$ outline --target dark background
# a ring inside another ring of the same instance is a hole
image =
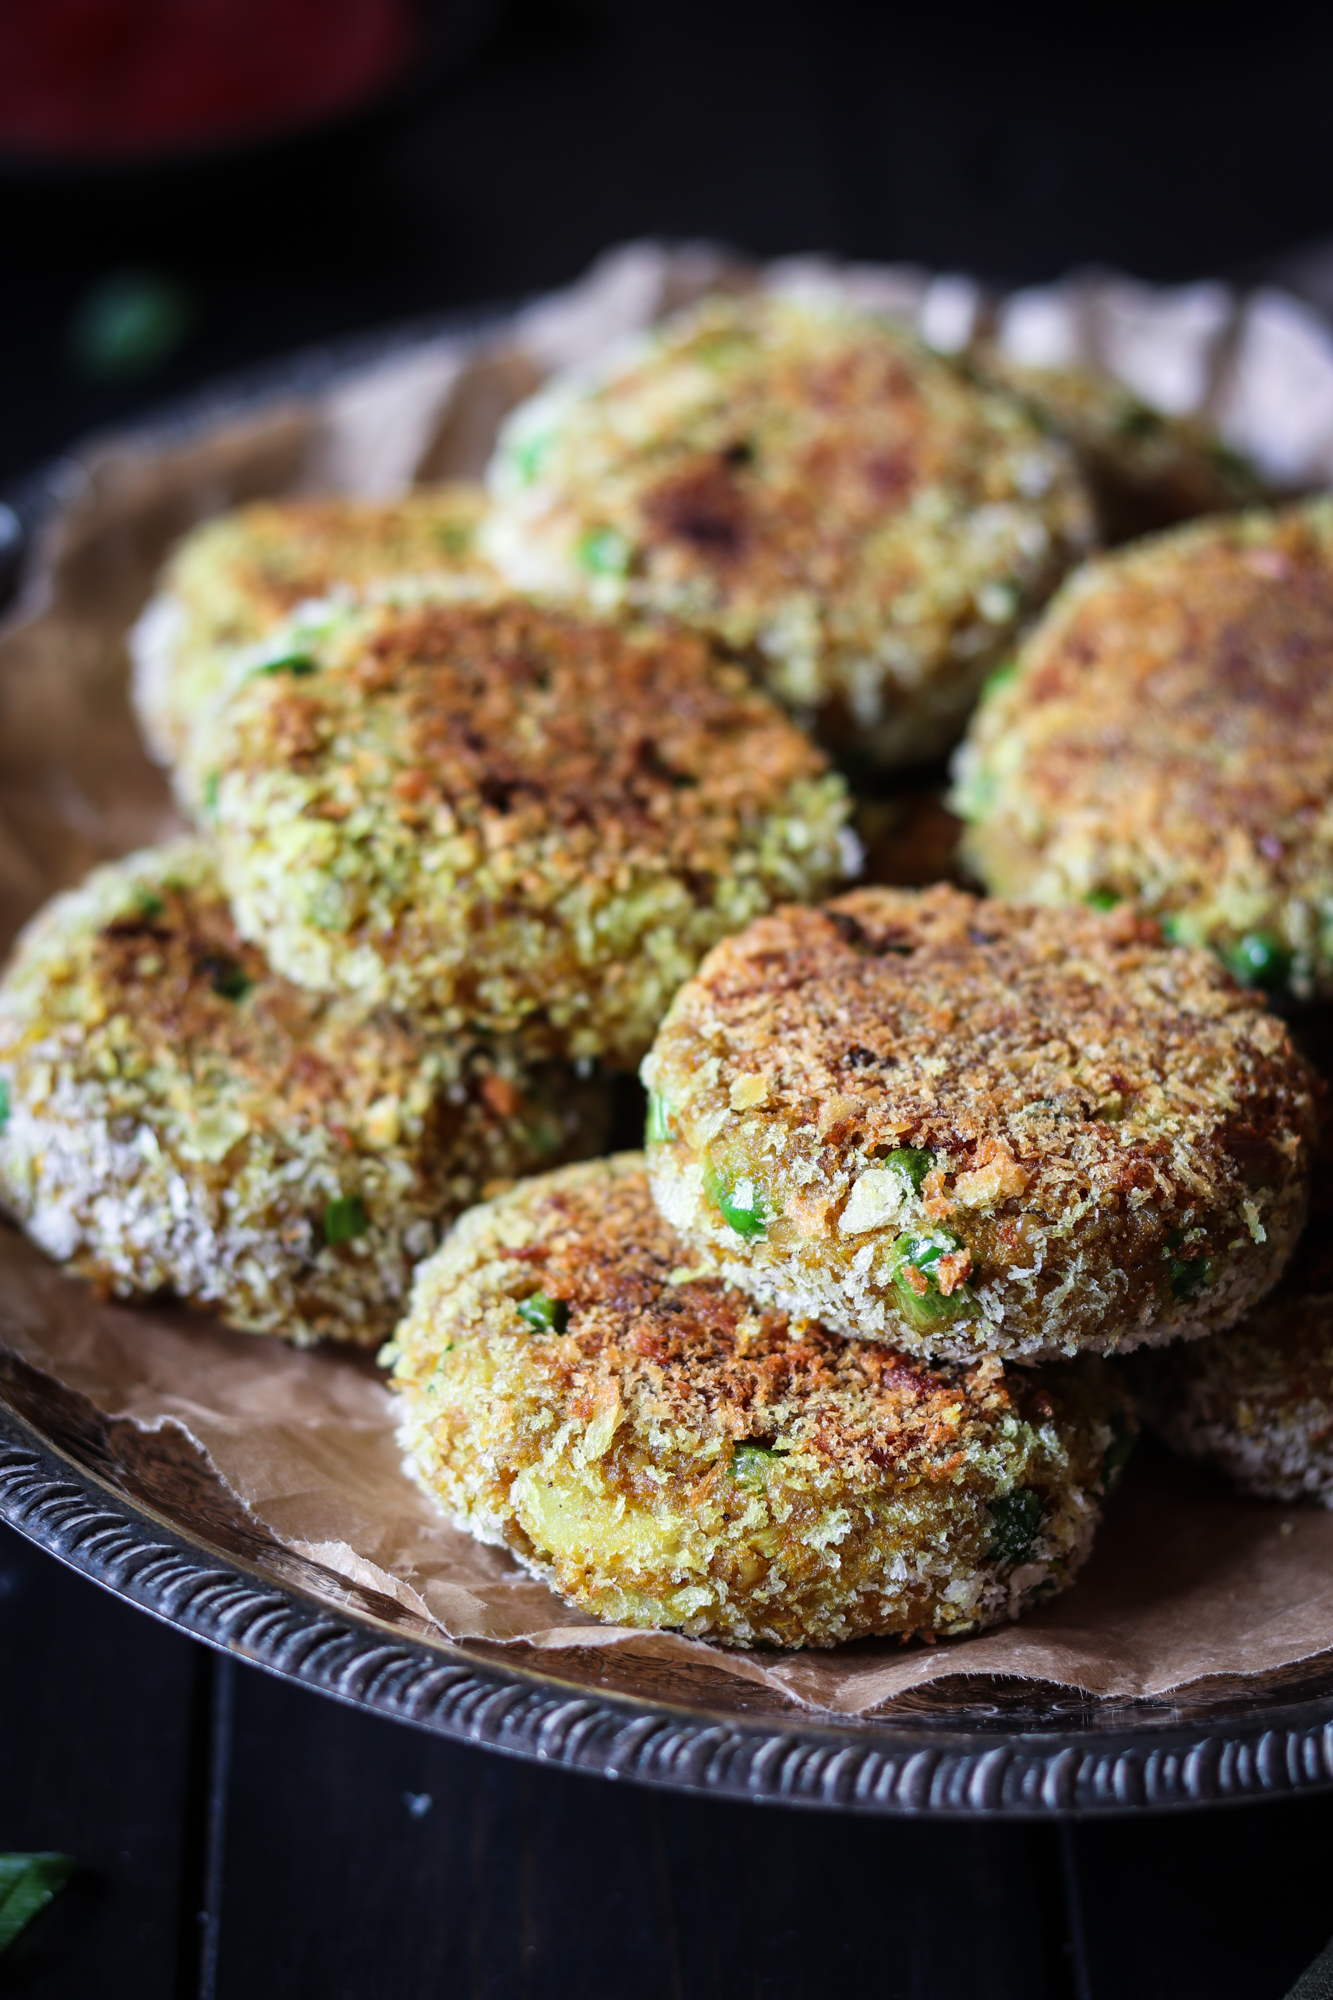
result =
[[[1008,281],[1038,280],[1093,262],[1161,280],[1262,271],[1333,230],[1327,91],[1333,67],[1333,14],[1273,5],[1228,27],[1216,13],[1188,25],[1162,10],[1096,10],[1079,18],[1077,41],[1066,17],[808,0],[482,0],[472,55],[386,116],[245,162],[87,175],[0,169],[0,482],[89,428],[259,357],[388,321],[526,293],[573,279],[606,245],[641,234],[721,239],[760,255],[819,249],[867,259],[910,259]],[[77,315],[100,280],[125,271],[161,276],[183,287],[193,322],[179,349],[156,368],[101,381],[70,350]]]
[[[573,278],[607,245],[637,235],[717,238],[761,255],[815,249],[1030,282],[1096,263],[1164,281],[1216,274],[1310,285],[1302,253],[1333,230],[1328,114],[1333,18],[1272,6],[1234,28],[1103,9],[1071,45],[1065,19],[778,0],[521,0],[493,10],[469,56],[384,114],[244,158],[94,175],[0,164],[0,484],[81,434],[280,352],[399,319],[518,297]],[[334,1706],[230,1665],[112,1601],[0,1532],[0,1848],[64,1848],[81,1863],[75,1883],[0,1963],[0,1994],[170,2000],[186,1995],[386,2000],[449,1996],[667,2000],[848,1994],[952,2000],[1278,2000],[1333,1928],[1333,1800],[1069,1828],[833,1820],[675,1799],[509,1765]],[[83,335],[108,281],[131,280],[176,300],[178,331],[152,351],[108,362]]]

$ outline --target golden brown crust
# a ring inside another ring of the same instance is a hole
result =
[[[953,741],[984,672],[1092,539],[1086,496],[1069,454],[1006,395],[984,391],[898,326],[864,311],[815,309],[775,295],[712,299],[666,323],[599,378],[556,380],[508,421],[490,476],[496,504],[480,539],[499,567],[524,586],[585,591],[601,602],[628,602],[671,612],[754,649],[775,693],[817,716],[828,741],[890,764],[937,755]]]
[[[1145,1420],[1184,1456],[1215,1466],[1246,1492],[1282,1499],[1313,1498],[1333,1506],[1333,1158],[1324,1150],[1313,1175],[1309,1218],[1297,1250],[1276,1288],[1234,1328],[1211,1338],[1132,1358],[1126,1370]]]
[[[322,678],[279,680],[266,716],[276,749],[298,769],[326,764],[330,712],[339,720],[362,703],[393,714],[391,808],[403,824],[428,827],[443,810],[461,827],[494,827],[509,847],[566,834],[613,863],[655,860],[682,874],[710,877],[726,870],[745,811],[777,808],[793,783],[824,774],[828,760],[751,685],[744,671],[699,635],[668,624],[630,634],[618,626],[511,599],[492,605],[464,603],[425,608],[386,622],[349,666],[332,699]],[[336,800],[361,776],[361,746],[351,741],[345,763],[325,779]]]
[[[714,1633],[734,1643],[827,1644],[873,1631],[962,1631],[996,1620],[1067,1580],[1087,1547],[1112,1448],[1127,1437],[1124,1399],[1098,1363],[1028,1372],[985,1358],[972,1368],[928,1365],[876,1344],[844,1340],[682,1267],[685,1247],[654,1210],[640,1156],[625,1155],[526,1183],[465,1219],[418,1279],[410,1311],[389,1351],[407,1417],[404,1437],[423,1482],[485,1539],[501,1540],[575,1602],[618,1621]]]
[[[1259,475],[1200,419],[1166,414],[1147,404],[1113,376],[1092,368],[1048,368],[1019,365],[991,346],[972,358],[982,379],[1013,392],[1041,425],[1069,442],[1091,487],[1103,538],[1112,545],[1200,516],[1262,505],[1267,497]]]
[[[1270,936],[1296,991],[1307,997],[1330,981],[1329,901],[1333,891],[1333,506],[1323,501],[1275,516],[1256,515],[1194,527],[1090,565],[1068,586],[1026,647],[1016,674],[980,710],[959,759],[954,803],[973,824],[964,840],[964,858],[994,892],[1051,902],[1124,896],[1171,920],[1182,939],[1236,954],[1247,937]]]
[[[151,752],[160,762],[179,767],[174,774],[183,797],[192,799],[195,780],[190,751],[195,738],[210,731],[236,655],[259,644],[302,606],[391,590],[421,589],[487,573],[475,549],[475,532],[485,504],[482,489],[462,483],[419,489],[382,504],[331,497],[258,502],[204,523],[183,539],[165,568],[159,589],[131,636],[134,702]]]
[[[192,593],[201,628],[196,639],[219,644],[245,644],[275,627],[303,602],[324,598],[340,587],[455,566],[461,556],[473,561],[472,532],[485,506],[482,489],[462,484],[412,491],[390,502],[367,502],[337,496],[256,502],[196,531],[176,554],[165,578],[169,587],[179,578]],[[212,589],[204,590],[206,561]]]
[[[661,1102],[651,1154],[658,1199],[703,1255],[841,1326],[938,1353],[1051,1352],[1086,1344],[1110,1349],[1230,1321],[1274,1279],[1299,1227],[1313,1119],[1312,1084],[1283,1027],[1204,954],[1164,948],[1157,927],[1126,912],[1047,911],[976,899],[944,885],[922,892],[857,890],[821,910],[783,909],[717,948],[675,1002],[643,1072]],[[891,1246],[912,1233],[939,1232],[940,1268],[927,1298],[958,1299],[952,1314],[915,1328],[902,1320],[904,1270],[890,1281]],[[908,1148],[917,1154],[915,1192],[889,1170]]]
[[[386,1008],[367,1009],[306,991],[277,976],[237,932],[206,848],[187,842],[115,863],[47,907],[22,940],[0,990],[0,1193],[44,1248],[123,1295],[169,1289],[259,1331],[376,1341],[393,1322],[415,1261],[433,1248],[442,1226],[493,1182],[593,1147],[604,1135],[604,1087],[525,1060],[515,1048],[474,1037],[436,1037]]]
[[[814,1322],[757,1303],[714,1277],[671,1277],[687,1269],[688,1248],[659,1216],[643,1172],[612,1177],[595,1172],[580,1178],[558,1177],[528,1208],[532,1241],[506,1253],[520,1261],[540,1290],[569,1309],[568,1332],[545,1345],[539,1359],[555,1406],[587,1421],[604,1405],[607,1385],[617,1382],[623,1395],[646,1390],[662,1423],[772,1449],[778,1432],[816,1445],[820,1455],[858,1481],[911,1471],[920,1476],[947,1478],[978,1421],[993,1423],[1007,1414],[1038,1423],[1051,1419],[1059,1374],[1004,1370],[984,1361],[970,1369],[931,1364],[876,1343],[844,1339]]]
[[[440,1019],[509,1031],[526,1024],[564,1050],[638,1060],[673,988],[717,937],[783,896],[817,893],[840,873],[845,791],[823,757],[725,654],[700,635],[670,624],[624,624],[505,598],[381,611],[353,621],[306,675],[257,677],[235,698],[217,791],[223,862],[243,926],[291,976],[316,987],[348,987]]]

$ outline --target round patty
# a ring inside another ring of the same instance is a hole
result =
[[[1114,544],[1194,517],[1262,505],[1267,496],[1259,474],[1200,420],[1157,411],[1111,374],[1091,368],[1025,366],[988,347],[976,358],[981,380],[1014,392],[1042,428],[1069,443],[1092,492],[1103,540]]]
[[[1285,1500],[1311,1498],[1333,1507],[1333,1166],[1325,1159],[1316,1166],[1308,1225],[1280,1285],[1234,1329],[1199,1342],[1134,1359],[1129,1377],[1146,1420],[1182,1455],[1215,1466],[1247,1493]]]
[[[556,1053],[638,1062],[675,988],[713,943],[777,901],[820,895],[844,872],[847,792],[822,755],[710,640],[677,625],[622,622],[507,597],[352,613],[301,660],[301,672],[256,673],[232,697],[206,794],[213,802],[224,873],[244,933],[262,943],[276,967],[301,984],[394,1005],[444,1024],[543,1036]]]
[[[482,547],[517,584],[666,610],[757,651],[772,691],[816,720],[828,741],[886,765],[937,755],[954,740],[987,671],[1091,541],[1091,507],[1071,455],[1006,394],[981,389],[902,330],[867,313],[760,295],[712,299],[663,325],[600,371],[557,378],[507,421],[489,477],[495,509],[482,530]]]
[[[984,700],[957,759],[952,805],[970,824],[962,844],[965,862],[993,892],[1052,904],[1133,899],[1166,922],[1175,938],[1216,949],[1239,978],[1306,997],[1333,994],[1333,502],[1322,500],[1289,511],[1199,523],[1091,564],[1070,582],[1024,649],[1015,670]]]
[[[414,491],[393,502],[379,504],[334,498],[255,503],[202,524],[183,539],[166,566],[158,590],[130,635],[133,700],[151,755],[167,766],[183,765],[182,790],[190,792],[189,744],[197,731],[207,732],[241,652],[243,670],[265,657],[264,641],[304,606],[316,631],[327,603],[484,572],[475,544],[475,531],[485,503],[482,488],[461,483]]]
[[[640,1155],[625,1155],[532,1180],[464,1218],[418,1278],[408,1314],[387,1353],[404,1406],[403,1442],[420,1483],[480,1539],[503,1544],[569,1601],[617,1624],[675,1628],[741,1645],[825,1646],[868,1634],[962,1634],[1005,1619],[1066,1584],[1088,1549],[1105,1489],[1133,1437],[1125,1399],[1096,1360],[1026,1372],[987,1357],[972,1367],[928,1366],[878,1344],[844,1340],[684,1268],[689,1252],[654,1210]]]
[[[642,1072],[650,1089],[649,1154],[655,1197],[702,1265],[843,1333],[886,1339],[910,1353],[1039,1356],[1122,1349],[1196,1335],[1233,1323],[1277,1278],[1304,1219],[1313,1082],[1282,1025],[1206,954],[1163,946],[1156,926],[1129,913],[1055,912],[977,899],[943,884],[923,892],[866,888],[818,910],[783,909],[718,947],[676,998]]]
[[[207,850],[185,841],[98,869],[79,890],[56,897],[25,932],[0,987],[0,1200],[45,1250],[123,1297],[169,1291],[252,1331],[279,1333],[303,1344],[321,1336],[369,1343],[383,1338],[400,1312],[413,1265],[434,1248],[443,1226],[495,1181],[597,1150],[608,1130],[606,1087],[556,1066],[526,1065],[511,1045],[425,1035],[404,1018],[314,996],[273,975],[258,951],[238,938]]]

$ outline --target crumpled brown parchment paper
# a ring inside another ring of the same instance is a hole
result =
[[[528,1650],[553,1670],[623,1689],[715,1704],[722,1689],[746,1707],[796,1705],[853,1717],[907,1700],[918,1712],[962,1676],[1121,1700],[1228,1687],[1333,1655],[1333,1513],[1237,1500],[1219,1483],[1149,1451],[1132,1465],[1087,1567],[1072,1590],[1015,1626],[935,1648],[869,1642],[823,1654],[734,1653],[677,1637],[601,1626],[567,1607],[505,1556],[454,1530],[402,1475],[391,1396],[366,1357],[292,1350],[188,1313],[103,1303],[0,1223],[0,1369],[12,1398],[41,1423],[44,1393],[134,1433],[139,1473],[127,1485],[208,1538],[219,1539],[346,1608],[369,1610],[425,1637]],[[967,278],[794,259],[758,272],[718,251],[635,245],[609,255],[578,286],[528,307],[490,335],[419,340],[304,397],[274,397],[166,434],[94,443],[75,458],[18,612],[0,636],[0,944],[51,893],[103,858],[161,838],[178,826],[165,781],[141,750],[127,701],[124,638],[166,549],[192,523],[251,497],[328,489],[387,496],[416,480],[480,471],[501,415],[555,366],[577,362],[715,284],[839,288],[912,319],[939,348],[962,349],[982,322],[1020,359],[1037,364],[1095,359],[1162,408],[1206,412],[1279,483],[1333,483],[1333,340],[1310,309],[1274,290],[1240,300],[1221,284],[1163,290],[1098,276],[993,300]]]

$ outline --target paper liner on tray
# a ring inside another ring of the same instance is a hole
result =
[[[154,1502],[206,1536],[233,1533],[335,1597],[340,1583],[426,1636],[535,1649],[553,1665],[598,1654],[626,1688],[641,1674],[669,1669],[677,1696],[694,1681],[850,1716],[929,1695],[930,1685],[964,1676],[1058,1685],[1101,1698],[1147,1697],[1291,1667],[1333,1650],[1333,1514],[1240,1501],[1212,1480],[1151,1454],[1132,1466],[1086,1569],[1070,1591],[1016,1625],[935,1648],[873,1641],[820,1654],[738,1653],[680,1638],[601,1626],[565,1606],[499,1550],[482,1547],[449,1525],[401,1473],[392,1399],[369,1359],[329,1349],[305,1353],[233,1332],[200,1315],[108,1304],[46,1262],[15,1230],[0,1224],[0,1345],[28,1383],[48,1381],[138,1437]],[[1220,284],[1165,291],[1098,276],[996,300],[964,278],[796,259],[758,271],[718,251],[635,245],[607,256],[579,286],[529,307],[489,334],[411,342],[305,396],[281,395],[162,434],[93,444],[74,460],[19,612],[0,637],[0,939],[96,861],[161,838],[178,826],[165,782],[141,749],[127,703],[124,637],[172,540],[197,520],[251,497],[335,488],[383,497],[418,479],[478,472],[503,414],[553,367],[579,362],[717,283],[843,290],[914,320],[940,348],[962,348],[982,321],[1022,361],[1095,359],[1163,408],[1205,411],[1275,479],[1298,486],[1333,481],[1333,341],[1308,307],[1271,290],[1242,301]],[[188,1478],[180,1443],[193,1441]]]

